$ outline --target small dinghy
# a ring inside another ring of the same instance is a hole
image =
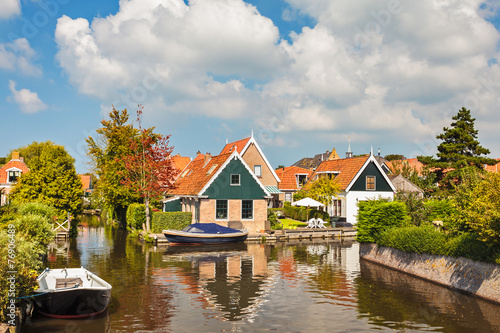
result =
[[[210,244],[233,243],[245,241],[248,235],[248,231],[235,229],[222,226],[215,223],[195,223],[188,226],[181,231],[179,230],[163,230],[163,233],[171,245],[188,244]]]
[[[80,268],[47,269],[37,277],[39,288],[34,292],[38,294],[34,298],[36,310],[43,315],[54,318],[61,318],[72,319],[85,318],[97,315],[105,311],[110,299],[112,286],[101,278],[82,267]]]

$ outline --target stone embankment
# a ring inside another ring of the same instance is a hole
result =
[[[456,289],[500,304],[500,265],[473,261],[465,258],[457,258],[435,255],[413,253],[409,253],[392,248],[380,247],[375,244],[364,243],[360,245],[360,258],[386,266],[390,268],[440,284],[447,287]]]

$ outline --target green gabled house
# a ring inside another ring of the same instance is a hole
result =
[[[234,227],[240,224],[251,233],[258,233],[264,230],[266,226],[268,201],[272,199],[271,195],[245,162],[236,150],[231,153],[226,153],[215,156],[200,154],[183,170],[174,183],[175,187],[167,192],[164,202],[164,211],[177,211],[192,212],[193,218],[192,223],[217,223],[225,226]]]

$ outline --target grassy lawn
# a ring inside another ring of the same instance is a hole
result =
[[[283,224],[283,228],[286,229],[295,229],[298,227],[303,227],[307,226],[307,223],[286,218],[284,219],[279,219],[279,221]]]

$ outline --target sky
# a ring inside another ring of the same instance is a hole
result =
[[[155,126],[158,133],[169,135],[175,153],[195,158],[197,152],[218,154],[226,143],[253,135],[273,166],[294,164],[297,160],[335,148],[340,156],[345,156],[349,138],[354,155],[381,150],[381,155],[402,154],[409,158],[421,155],[434,155],[440,141],[436,139],[461,107],[471,110],[480,143],[491,151],[491,157],[500,157],[500,47],[500,2],[495,0],[359,0],[355,1],[333,0],[98,0],[0,0],[0,156],[34,141],[51,141],[63,146],[75,158],[77,172],[89,172],[85,138],[93,136],[113,107],[128,110],[134,120],[138,104],[144,105],[143,127]]]

